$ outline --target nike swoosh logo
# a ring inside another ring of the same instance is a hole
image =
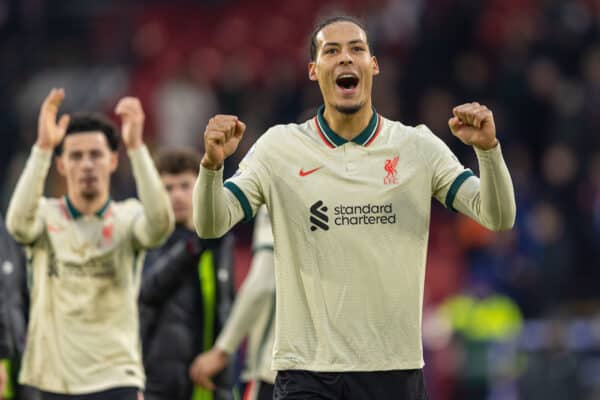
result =
[[[299,171],[299,175],[302,177],[309,175],[317,171],[322,168],[324,167],[320,166],[315,168],[314,168],[310,170],[305,171],[301,168]]]

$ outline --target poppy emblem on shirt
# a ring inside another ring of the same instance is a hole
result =
[[[384,184],[388,185],[389,184],[394,184],[398,183],[397,178],[397,165],[399,160],[399,156],[397,156],[392,159],[387,159],[385,162],[384,167],[386,174],[384,178]]]

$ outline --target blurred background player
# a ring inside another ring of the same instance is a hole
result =
[[[421,326],[425,269],[432,196],[452,211],[459,211],[493,232],[513,228],[516,211],[512,182],[498,143],[492,111],[478,103],[467,103],[453,108],[448,124],[454,136],[473,148],[479,162],[481,180],[463,166],[443,141],[423,125],[412,127],[384,118],[375,111],[372,102],[373,77],[379,74],[378,60],[372,55],[366,31],[355,18],[340,16],[321,20],[311,38],[311,61],[308,66],[308,77],[319,85],[324,104],[315,117],[303,123],[273,126],[257,141],[240,164],[238,172],[222,184],[224,160],[236,150],[246,127],[236,116],[220,115],[211,118],[205,130],[205,151],[194,193],[194,222],[200,237],[218,237],[242,219],[250,219],[265,202],[270,212],[276,246],[275,266],[277,287],[276,333],[272,365],[277,371],[274,399],[428,399],[422,369],[424,365]]]
[[[245,353],[245,367],[241,377],[247,384],[244,393],[244,400],[269,400],[273,398],[273,386],[276,374],[271,367],[272,350],[274,336],[275,284],[273,258],[273,237],[267,209],[264,205],[258,212],[255,222],[252,248],[253,256],[249,272],[235,299],[231,314],[212,349],[198,356],[190,369],[191,378],[201,386],[209,388],[215,387],[210,378],[229,365],[242,340],[248,335],[247,347]]]
[[[198,173],[200,156],[191,150],[163,150],[154,158],[163,185],[169,196],[175,217],[176,226],[174,232],[163,246],[149,253],[145,263],[140,294],[140,311],[144,364],[147,378],[145,396],[146,400],[204,400],[233,398],[232,385],[233,377],[230,370],[219,375],[218,388],[214,387],[209,390],[194,387],[187,372],[195,356],[212,347],[231,306],[233,292],[232,273],[233,238],[229,235],[221,239],[209,240],[200,240],[193,230],[192,213],[192,189]]]
[[[42,390],[42,399],[105,399],[136,400],[145,382],[140,349],[137,301],[144,251],[163,242],[173,229],[173,217],[169,200],[143,141],[144,114],[139,99],[127,97],[120,100],[114,111],[122,118],[121,134],[131,162],[141,202],[136,199],[119,202],[112,201],[110,195],[110,177],[117,167],[118,132],[113,125],[102,117],[88,114],[62,116],[57,124],[57,113],[65,95],[63,89],[52,89],[43,103],[39,115],[37,140],[11,199],[7,215],[7,228],[17,241],[27,246],[32,272],[30,320],[24,357],[19,379],[21,383]],[[57,169],[66,179],[67,194],[60,198],[42,198],[45,179],[55,152]]]
[[[24,350],[29,309],[29,297],[26,278],[27,274],[23,249],[18,246],[6,230],[4,220],[0,215],[0,348],[0,399],[37,400],[39,395],[35,389],[17,384],[17,379],[22,355]]]

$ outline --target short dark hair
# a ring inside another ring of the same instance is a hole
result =
[[[332,16],[321,19],[316,25],[314,29],[311,34],[310,41],[310,53],[311,61],[315,61],[317,53],[317,48],[316,37],[321,30],[330,25],[339,22],[348,22],[352,23],[356,25],[364,31],[367,38],[367,46],[371,52],[371,47],[368,40],[368,33],[365,25],[359,18],[351,16],[345,15],[335,15],[337,16]]]
[[[119,146],[119,131],[113,122],[103,115],[96,113],[81,112],[72,114],[65,135],[65,137],[55,149],[55,155],[59,156],[62,155],[64,142],[67,135],[100,131],[105,135],[108,145],[111,151],[116,152]]]
[[[174,174],[172,175],[181,174],[187,172],[191,172],[195,174],[199,174],[199,167],[201,159],[200,155],[196,152],[188,149],[162,149],[154,156],[155,164],[159,174]]]

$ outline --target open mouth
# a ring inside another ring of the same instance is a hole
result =
[[[359,82],[359,78],[355,75],[351,74],[342,74],[336,78],[336,85],[342,89],[349,90],[356,88]]]

